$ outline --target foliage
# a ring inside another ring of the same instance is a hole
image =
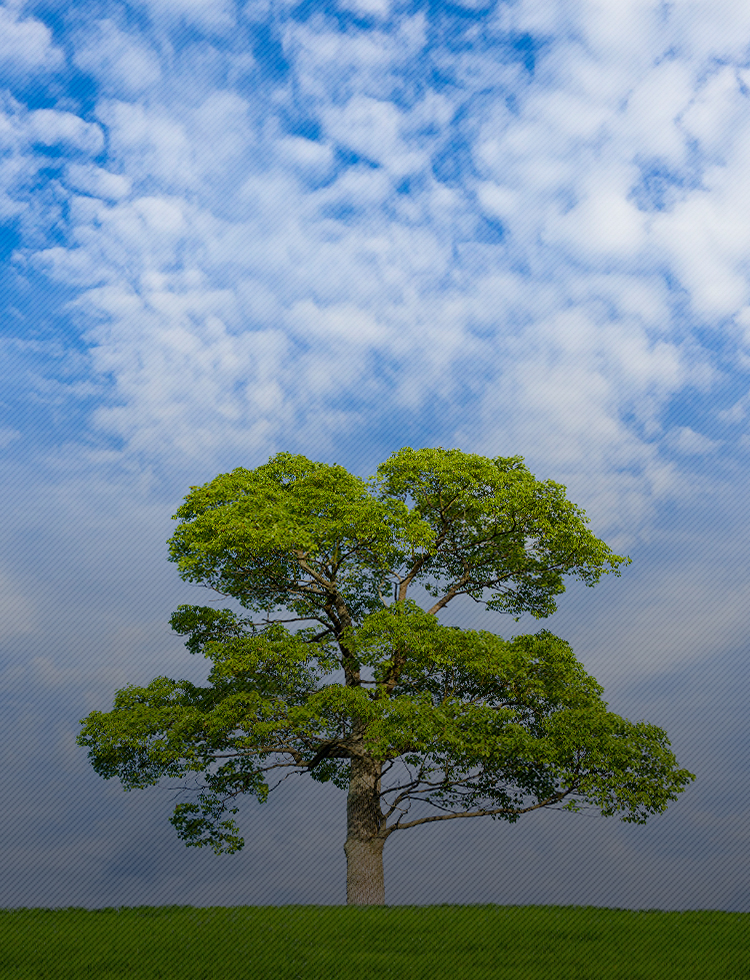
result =
[[[243,846],[230,805],[245,792],[265,802],[275,776],[298,771],[346,789],[353,760],[371,759],[379,765],[380,836],[430,821],[485,815],[510,821],[537,807],[595,805],[602,813],[638,823],[663,810],[694,776],[677,766],[665,733],[651,724],[630,722],[608,711],[599,685],[586,673],[565,642],[546,631],[505,640],[490,632],[445,627],[436,616],[456,596],[465,595],[497,611],[543,617],[553,612],[567,574],[592,585],[627,562],[591,533],[584,513],[566,499],[564,486],[535,480],[519,457],[490,459],[453,450],[402,450],[394,454],[368,482],[334,466],[283,453],[254,470],[237,469],[191,490],[178,512],[169,552],[184,579],[205,585],[232,599],[248,614],[205,606],[180,606],[170,621],[192,654],[202,653],[212,664],[207,687],[163,677],[117,692],[112,711],[90,713],[77,740],[89,748],[94,769],[106,778],[118,776],[127,790],[153,784],[161,778],[201,773],[205,784],[196,803],[179,803],[171,820],[186,843],[231,852]],[[429,598],[424,610],[407,593],[418,585]]]

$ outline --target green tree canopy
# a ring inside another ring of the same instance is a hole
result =
[[[632,723],[608,711],[599,685],[585,671],[565,642],[546,631],[505,640],[490,632],[444,626],[436,616],[455,596],[466,595],[492,610],[541,618],[553,612],[567,575],[592,585],[627,562],[591,533],[585,513],[567,499],[562,485],[536,480],[519,457],[489,459],[455,450],[406,448],[392,455],[368,482],[340,468],[282,452],[254,470],[238,468],[190,491],[175,516],[179,523],[168,545],[182,577],[236,600],[245,613],[205,606],[180,606],[170,622],[192,653],[201,653],[213,663],[206,688],[160,676],[149,685],[117,691],[112,711],[90,713],[78,738],[102,777],[118,776],[127,790],[193,772],[202,774],[203,786],[196,802],[178,804],[171,820],[186,843],[232,853],[244,844],[233,819],[236,797],[249,792],[262,802],[284,773],[304,773],[347,790],[347,899],[354,903],[384,902],[382,847],[391,833],[431,821],[480,816],[516,821],[521,814],[544,807],[597,806],[602,814],[637,822],[664,810],[694,776],[678,767],[664,731],[644,722]],[[429,599],[420,606],[408,593],[417,587]]]

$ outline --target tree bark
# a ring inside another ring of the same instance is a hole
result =
[[[352,758],[350,764],[350,780],[347,801],[347,838],[344,847],[347,860],[347,905],[381,905],[385,903],[384,886],[383,851],[385,839],[380,833],[384,823],[379,797],[382,763],[366,758]]]

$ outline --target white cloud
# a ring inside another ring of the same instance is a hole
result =
[[[392,4],[392,0],[338,0],[337,4],[339,9],[361,15],[368,16],[388,17]]]
[[[508,219],[516,213],[521,205],[522,201],[521,195],[518,191],[491,181],[485,181],[477,185],[477,195],[482,209],[489,215],[503,219]]]
[[[40,109],[29,113],[26,123],[26,134],[32,142],[50,147],[58,145],[71,150],[79,150],[84,153],[94,155],[99,153],[104,145],[104,138],[100,127],[94,123],[88,123],[72,112],[44,109]]]
[[[667,443],[679,453],[690,455],[705,455],[715,452],[721,445],[721,441],[710,439],[696,432],[691,427],[682,426],[672,429],[667,435]]]
[[[750,201],[739,187],[739,193],[727,185],[736,174],[727,172],[717,175],[715,192],[711,195],[705,190],[697,191],[676,206],[671,213],[655,216],[653,223],[654,244],[660,246],[680,281],[689,292],[693,309],[698,315],[713,318],[731,316],[750,300],[750,284],[747,273],[747,250],[750,245],[750,232],[747,221],[750,216]]]
[[[335,24],[322,18],[313,18],[307,22],[288,21],[283,32],[284,55],[294,64],[296,82],[302,97],[327,104],[333,100],[338,103],[358,94],[377,99],[387,98],[403,86],[402,73],[420,53],[427,42],[427,19],[422,13],[400,18],[392,30],[375,30],[340,32]]]
[[[72,112],[49,109],[41,109],[29,112],[7,93],[2,93],[0,105],[0,144],[7,153],[30,154],[35,146],[56,147],[69,153],[81,152],[90,155],[99,153],[104,145],[103,133],[97,123],[88,123]],[[28,158],[24,161],[32,167],[39,163]]]
[[[233,0],[138,0],[139,5],[143,6],[155,20],[184,22],[210,32],[223,33],[235,25],[235,5]]]
[[[609,65],[623,61],[629,62],[632,69],[638,69],[652,62],[655,53],[660,53],[668,42],[663,7],[651,0],[585,0],[578,5],[576,20],[587,46],[597,58]]]
[[[102,19],[93,22],[78,39],[73,60],[76,66],[83,71],[94,76],[106,91],[115,91],[120,94],[135,95],[159,81],[161,72],[157,54],[139,38],[120,31],[112,20]]]
[[[680,54],[691,59],[715,63],[723,60],[743,63],[750,43],[750,12],[745,5],[737,5],[731,0],[718,0],[708,4],[701,0],[682,0],[669,10],[669,24],[676,48]]]
[[[63,65],[64,59],[61,49],[52,44],[52,31],[41,21],[32,17],[22,17],[20,10],[14,8],[14,4],[0,5],[0,70],[25,71],[53,70]]]
[[[115,201],[127,196],[130,192],[132,182],[128,177],[113,173],[93,165],[69,164],[65,170],[65,182],[70,188],[108,200]]]
[[[43,244],[60,218],[61,190],[44,174],[57,173],[70,156],[75,160],[101,152],[104,144],[103,135],[99,126],[88,122],[71,112],[47,109],[30,112],[6,91],[0,94],[0,221],[16,220],[25,240]]]
[[[400,133],[404,115],[393,103],[356,95],[342,109],[332,105],[323,115],[327,134],[343,146],[371,160],[384,165],[397,176],[423,169],[427,161],[425,154],[406,146]]]
[[[681,124],[691,95],[695,87],[695,66],[686,61],[664,58],[641,73],[634,86],[626,95],[626,107],[617,128],[618,139],[621,143],[621,152],[631,156],[640,155],[658,159],[675,167],[682,167],[686,164],[688,147],[685,140],[685,130]]]
[[[701,148],[709,157],[722,159],[731,146],[735,136],[743,131],[742,122],[750,106],[750,99],[741,91],[739,75],[735,67],[725,66],[711,76],[681,115],[681,123],[690,137],[700,142]]]
[[[280,138],[275,145],[275,149],[282,161],[289,163],[304,174],[322,177],[329,173],[333,165],[333,151],[329,145],[324,145],[316,141],[296,136]]]
[[[718,418],[729,423],[737,423],[743,421],[750,413],[750,392],[736,401],[730,408],[717,413]]]
[[[582,200],[562,215],[551,215],[543,233],[546,241],[552,244],[559,243],[571,251],[574,256],[583,258],[595,267],[602,261],[608,262],[614,259],[626,260],[636,258],[639,251],[646,243],[645,233],[646,217],[627,197],[627,186],[623,186],[622,175],[612,176],[605,174],[597,176],[589,187],[582,191]]]
[[[161,108],[155,108],[114,100],[101,102],[97,108],[97,115],[108,131],[110,158],[117,161],[124,170],[125,175],[136,181],[148,177],[168,185],[175,184],[184,189],[193,182],[192,164],[193,156],[184,123]]]
[[[495,385],[487,385],[483,398],[481,436],[464,429],[461,437],[478,452],[494,425],[505,446],[522,446],[533,467],[569,486],[575,498],[587,499],[587,508],[600,527],[632,540],[652,520],[654,503],[682,492],[681,480],[674,466],[660,459],[655,443],[641,439],[622,417],[633,412],[647,429],[657,416],[660,404],[691,381],[701,382],[701,371],[677,345],[653,340],[632,320],[620,324],[598,323],[594,317],[577,311],[548,318],[503,344],[501,359],[509,366],[498,373]]]
[[[12,444],[13,442],[21,437],[20,431],[8,426],[0,427],[0,449],[3,449]]]

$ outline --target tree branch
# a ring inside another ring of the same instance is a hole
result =
[[[469,582],[471,575],[467,570],[457,583],[434,605],[426,613],[434,615],[456,596],[460,593],[461,588]]]
[[[520,815],[558,802],[571,792],[573,788],[560,792],[551,797],[528,807],[517,809],[511,809],[504,807],[489,809],[482,809],[472,812],[450,813],[421,818],[403,824],[399,821],[385,832],[386,837],[396,830],[405,829],[425,823],[458,818],[484,816],[497,814]]]
[[[327,758],[344,758],[365,757],[364,751],[358,751],[352,746],[352,742],[348,739],[337,739],[328,741],[319,747],[313,758],[304,764],[308,771],[312,771],[320,762]]]
[[[399,577],[397,584],[398,589],[397,594],[397,601],[404,601],[409,587],[416,576],[427,561],[431,557],[430,553],[425,553],[417,559],[409,570],[404,578]],[[444,523],[444,528],[440,535],[436,538],[433,546],[438,549],[444,542],[447,535],[448,528]]]

